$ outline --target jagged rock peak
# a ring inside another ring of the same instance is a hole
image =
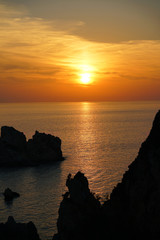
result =
[[[66,186],[67,186],[69,190],[70,198],[76,203],[83,204],[86,199],[87,199],[90,194],[90,190],[88,185],[88,181],[84,174],[79,171],[72,179],[71,174],[69,174],[66,182]]]
[[[40,133],[36,131],[33,137],[27,141],[26,140],[26,136],[22,133],[24,132],[20,132],[12,127],[4,126],[2,128],[1,126],[0,148],[0,167],[6,167],[29,166],[34,166],[45,163],[51,163],[55,161],[59,161],[64,159],[62,155],[61,144],[61,139],[50,134]]]
[[[69,189],[68,197],[63,199],[59,209],[58,228],[58,233],[54,239],[63,240],[86,239],[84,240],[93,239],[114,239],[121,238],[126,240],[145,239],[149,239],[156,240],[160,239],[160,111],[158,111],[153,122],[153,125],[149,135],[146,140],[142,144],[137,157],[130,165],[128,170],[124,174],[122,180],[113,190],[110,196],[110,199],[105,202],[96,216],[97,221],[91,221],[92,213],[96,212],[96,205],[92,205],[90,211],[86,211],[86,205],[83,197],[89,195],[90,190],[88,190],[88,181],[83,174],[79,173],[72,179],[70,174],[67,181],[67,185]],[[79,200],[76,199],[76,190],[78,198],[83,203],[82,207],[77,204]],[[87,210],[88,210],[92,202],[88,201]],[[72,228],[68,222],[68,221],[72,221]],[[84,219],[89,219],[89,221],[84,222]],[[85,227],[86,232],[81,230]]]
[[[83,240],[94,239],[94,234],[98,240],[97,233],[93,229],[97,228],[97,221],[101,208],[100,203],[90,191],[87,179],[82,172],[77,172],[77,174],[72,178],[71,174],[69,174],[66,183],[66,187],[67,185],[69,191],[63,195],[63,199],[60,206],[59,213],[59,217],[57,223],[58,230],[58,234],[54,235],[53,239],[55,240],[59,239],[60,240]]]
[[[12,216],[9,216],[7,222],[5,223],[0,223],[0,239],[3,240],[40,240],[39,235],[38,236],[37,230],[33,222],[23,223],[17,223]]]
[[[7,144],[16,148],[20,149],[24,149],[26,142],[26,137],[23,132],[21,132],[12,127],[6,126],[2,126],[1,129],[1,140]]]

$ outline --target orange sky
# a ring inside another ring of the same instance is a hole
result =
[[[0,87],[0,102],[16,102],[49,101],[96,101],[151,100],[160,100],[160,40],[156,39],[149,39],[131,40],[110,42],[104,41],[102,35],[101,40],[91,39],[76,33],[79,28],[83,29],[84,22],[75,20],[71,22],[54,21],[43,17],[32,16],[24,6],[20,8],[0,3]],[[74,29],[75,33],[71,33],[68,29]],[[88,81],[88,83],[84,85],[83,80]]]

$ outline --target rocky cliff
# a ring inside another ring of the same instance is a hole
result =
[[[115,239],[119,238],[124,239],[151,239],[153,240],[160,239],[160,110],[155,117],[151,131],[146,141],[142,144],[137,157],[129,167],[128,171],[124,175],[122,181],[113,190],[109,198],[102,206],[90,191],[88,186],[88,182],[85,176],[79,172],[72,179],[70,174],[66,183],[69,192],[65,193],[59,209],[59,216],[57,224],[58,232],[53,238],[55,240],[77,240],[81,239],[85,240],[90,239]]]
[[[10,216],[7,221],[6,223],[0,223],[0,239],[3,240],[40,240],[39,236],[37,232],[37,230],[33,222],[25,223],[16,223],[13,217]]]
[[[0,166],[4,167],[23,166],[33,166],[45,163],[48,163],[56,161],[63,160],[63,158],[61,148],[61,142],[60,138],[50,135],[51,134],[40,133],[36,131],[33,137],[27,141],[25,135],[21,132],[18,131],[12,127],[4,126],[1,128],[0,147]]]
[[[88,185],[88,181],[86,177],[80,172],[78,172],[73,179],[69,173],[66,183],[69,191],[64,194],[63,199],[60,206],[59,212],[59,216],[57,224],[58,230],[58,234],[53,237],[54,240],[59,239],[68,239],[66,240],[73,239],[77,240],[88,239],[93,239],[97,233],[98,232],[93,230],[97,228],[97,218],[100,213],[100,203],[90,191]]]
[[[118,229],[121,234],[125,234],[126,238],[134,239],[140,237],[144,237],[152,239],[160,239],[160,110],[156,115],[153,124],[152,128],[148,137],[142,144],[137,157],[129,167],[129,169],[124,175],[122,180],[111,193],[110,200],[104,204],[103,209],[106,216],[106,219],[110,219],[110,223],[113,235],[114,227],[112,230],[112,224],[117,229]]]

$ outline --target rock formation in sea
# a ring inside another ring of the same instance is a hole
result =
[[[39,236],[37,232],[37,230],[33,222],[25,223],[16,223],[13,217],[9,216],[7,222],[5,223],[0,223],[0,240],[40,240]]]
[[[100,205],[99,201],[89,190],[87,178],[81,173],[79,172],[72,178],[70,174],[66,183],[69,191],[65,193],[59,209],[59,215],[57,223],[58,233],[52,238],[55,240],[77,240],[81,239],[85,240],[92,239],[124,239],[150,239],[155,240],[160,239],[160,110],[156,115],[150,133],[145,142],[143,142],[137,156],[123,176],[122,180],[113,190],[108,201],[107,199],[103,205]]]
[[[97,228],[97,217],[100,213],[100,203],[90,191],[88,185],[88,181],[86,177],[79,171],[72,179],[69,173],[66,183],[67,188],[70,190],[63,195],[63,199],[60,206],[59,212],[59,216],[57,224],[58,230],[58,234],[54,236],[53,240],[62,239],[67,239],[67,240],[71,239],[82,240],[86,235],[86,239],[94,238],[97,233],[93,230]]]
[[[25,166],[34,166],[45,163],[50,163],[55,161],[59,161],[64,159],[62,155],[61,146],[61,139],[58,137],[53,136],[49,134],[41,133],[40,134],[37,130],[35,133],[33,137],[27,141],[25,135],[21,132],[18,131],[12,127],[4,126],[1,128],[0,147],[0,167],[4,167]]]
[[[20,197],[20,194],[11,190],[12,189],[9,188],[5,189],[5,190],[3,194],[4,196],[4,200],[7,201],[11,201],[15,198]]]

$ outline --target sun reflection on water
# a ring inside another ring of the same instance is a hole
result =
[[[33,220],[37,227],[40,234],[41,239],[51,239],[54,232],[57,232],[57,221],[59,205],[62,199],[62,195],[66,190],[65,184],[68,173],[76,174],[77,171],[81,170],[89,180],[90,189],[101,196],[112,191],[113,187],[120,181],[123,174],[127,169],[127,167],[134,159],[141,143],[146,137],[151,126],[152,121],[155,114],[160,105],[160,102],[156,102],[110,103],[112,102],[102,103],[84,102],[82,103],[37,103],[15,104],[0,104],[1,113],[0,118],[1,126],[5,125],[12,126],[26,134],[27,138],[32,136],[36,130],[58,136],[62,139],[62,150],[65,157],[67,157],[65,161],[54,163],[53,165],[41,166],[34,168],[7,170],[5,171],[1,169],[0,173],[1,175],[0,181],[1,189],[5,189],[8,185],[14,190],[22,194],[22,198],[17,199],[14,203],[12,208],[7,208],[2,197],[0,198],[1,214],[1,221],[5,222],[9,215],[14,215],[15,220],[26,222]]]
[[[79,148],[80,159],[80,163],[83,170],[88,175],[93,179],[96,174],[98,166],[98,164],[99,163],[94,161],[95,157],[95,156],[97,153],[98,142],[97,141],[97,133],[95,123],[95,119],[94,114],[91,114],[92,110],[92,107],[93,103],[87,102],[83,102],[81,106],[80,123],[79,136],[80,144],[79,142],[80,150]],[[97,164],[97,167],[94,166],[96,166]]]

